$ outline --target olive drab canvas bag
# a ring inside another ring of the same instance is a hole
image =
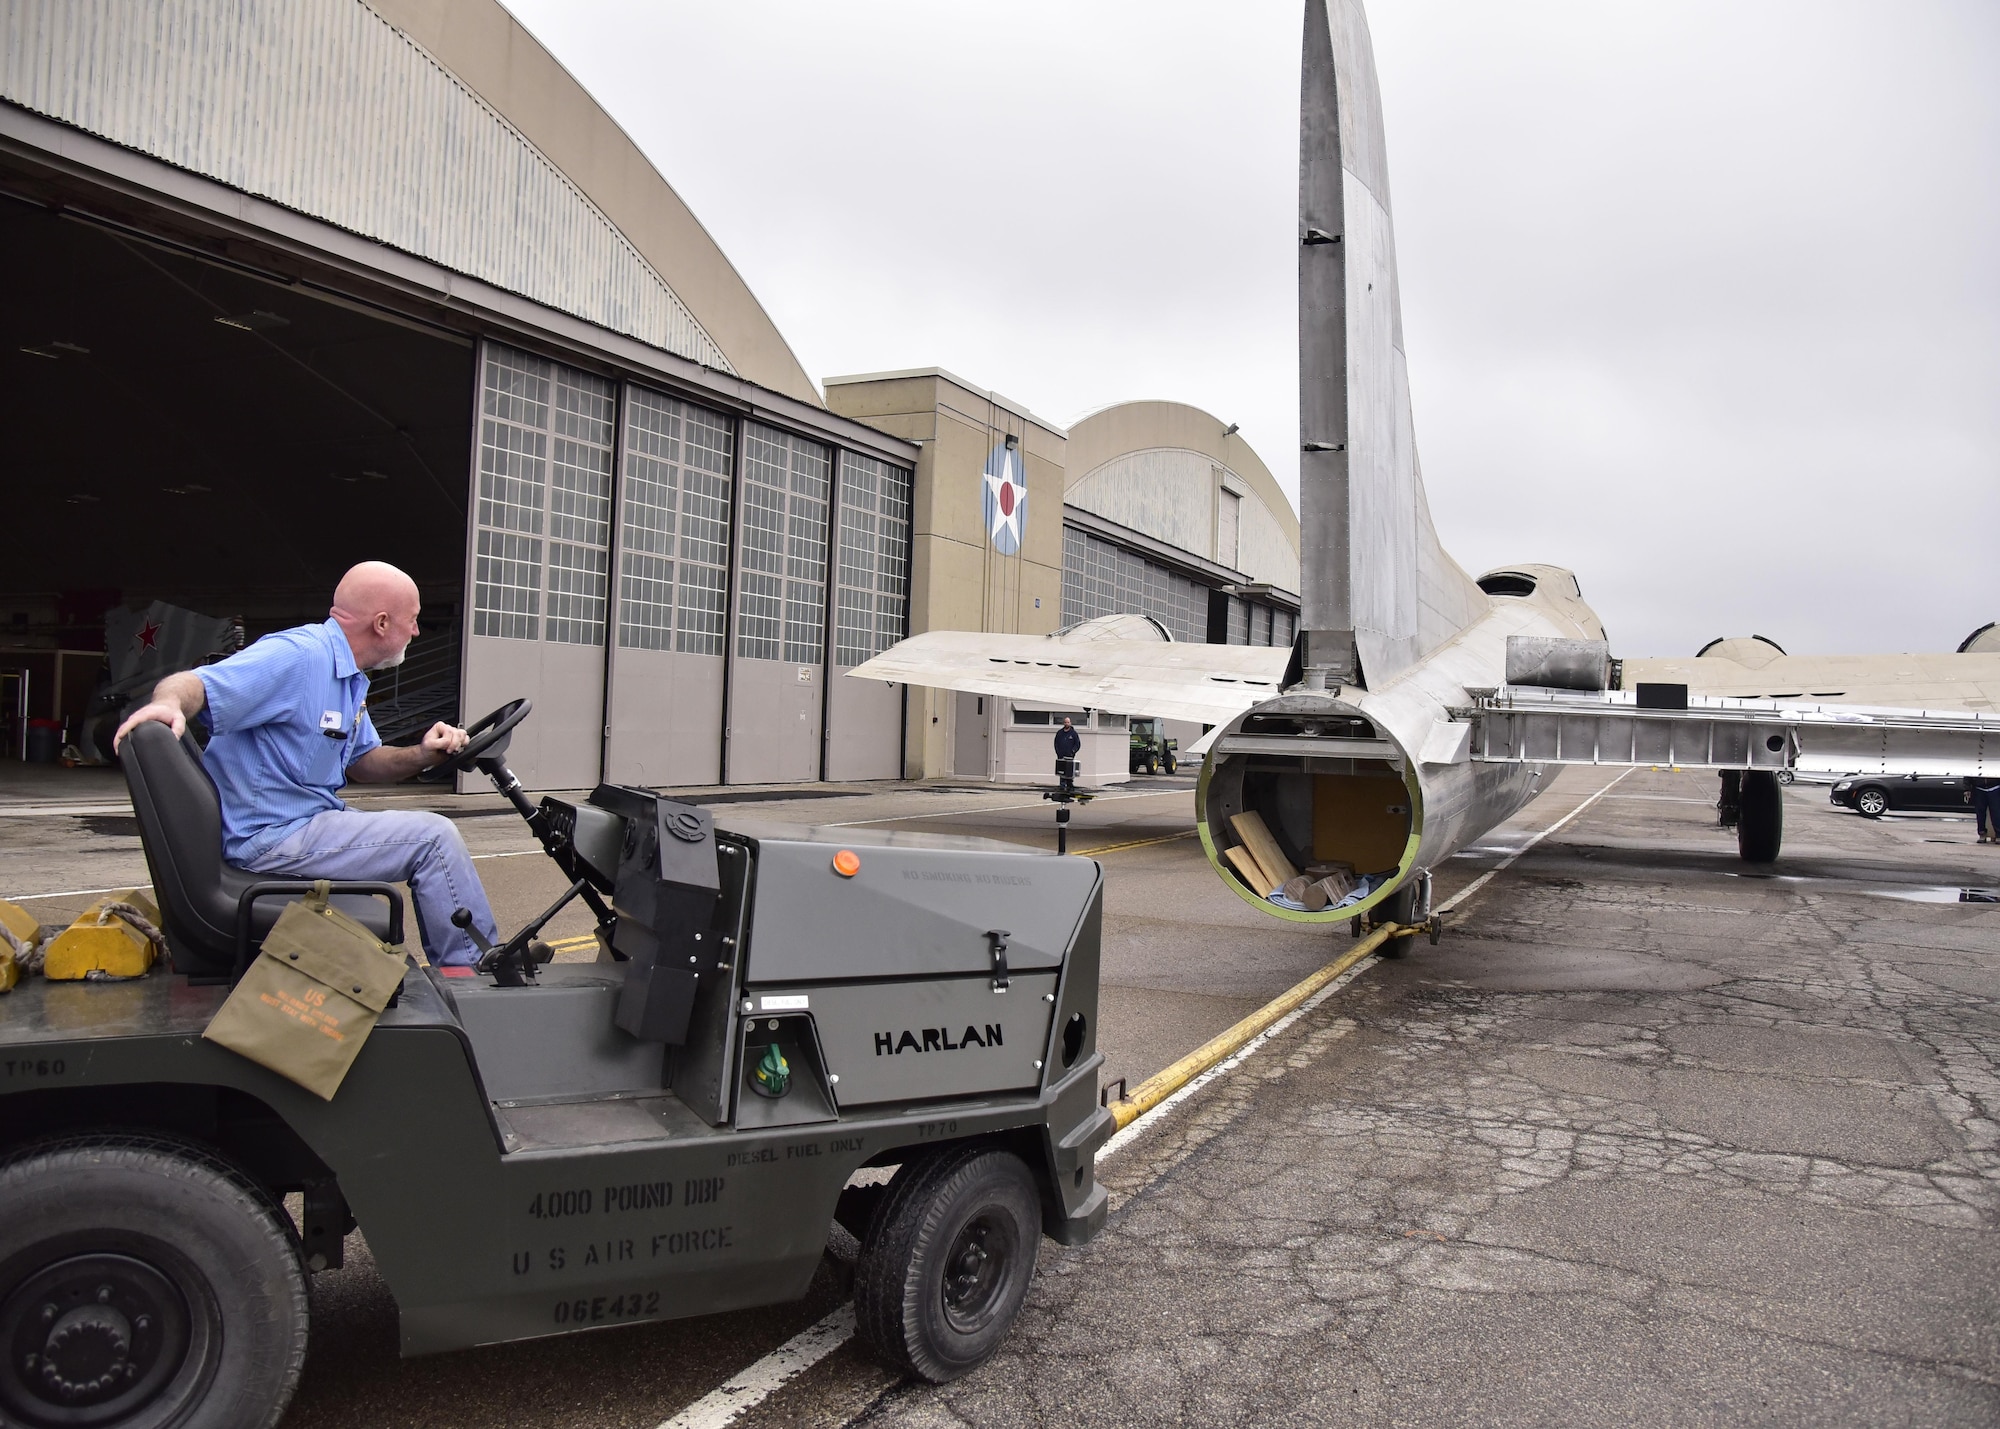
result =
[[[402,950],[384,944],[362,924],[329,904],[330,883],[319,880],[308,896],[284,908],[254,961],[207,1026],[205,1036],[330,1101],[384,1009],[400,986],[408,964]]]

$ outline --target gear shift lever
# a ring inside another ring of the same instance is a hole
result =
[[[468,933],[483,955],[493,952],[492,945],[474,924],[473,915],[468,908],[458,907],[450,917],[454,926]]]
[[[524,986],[532,981],[536,967],[552,961],[555,950],[536,936],[547,921],[586,885],[579,879],[557,902],[503,945],[495,948],[474,925],[470,910],[460,906],[451,916],[452,924],[468,933],[481,951],[481,957],[476,965],[477,972],[494,974],[500,986]]]

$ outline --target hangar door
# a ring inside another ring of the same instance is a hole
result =
[[[515,733],[507,759],[525,785],[542,788],[587,788],[598,782],[602,747],[615,387],[606,379],[489,341],[481,349],[481,392],[469,557],[472,598],[466,626],[462,709],[468,720],[524,695],[533,701],[533,714]]]
[[[731,417],[633,385],[626,386],[617,517],[619,541],[606,739],[606,779],[614,782],[656,787],[720,782],[729,555],[735,440]]]
[[[820,777],[828,528],[832,452],[823,444],[745,420],[738,511],[738,577],[736,627],[729,692],[727,777],[730,783],[806,781]]]
[[[836,523],[838,531],[833,662],[827,681],[826,779],[835,780],[901,778],[905,685],[847,679],[846,673],[907,635],[911,471],[845,450],[840,454]]]

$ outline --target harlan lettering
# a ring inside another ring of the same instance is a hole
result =
[[[899,1033],[883,1032],[874,1034],[874,1049],[877,1056],[898,1055],[907,1050],[921,1054],[927,1051],[956,1051],[976,1047],[997,1047],[1003,1045],[1002,1027],[996,1024],[984,1024],[983,1035],[980,1028],[968,1025],[956,1042],[947,1028],[926,1028],[915,1031],[903,1030]]]

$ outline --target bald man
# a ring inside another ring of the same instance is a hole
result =
[[[220,794],[224,859],[254,872],[336,880],[408,881],[426,954],[444,967],[471,966],[481,955],[471,935],[450,922],[456,908],[468,908],[479,931],[493,941],[495,921],[462,839],[452,821],[430,811],[355,811],[338,798],[345,782],[386,783],[403,780],[456,754],[468,740],[464,730],[439,721],[412,747],[383,747],[367,714],[368,671],[395,667],[418,632],[419,597],[411,577],[387,563],[365,562],[350,569],[338,585],[328,621],[269,634],[222,662],[169,676],[156,686],[151,702],[132,713],[117,730],[114,747],[140,722],[163,722],[180,738],[191,720],[201,718],[211,733],[203,760]]]

